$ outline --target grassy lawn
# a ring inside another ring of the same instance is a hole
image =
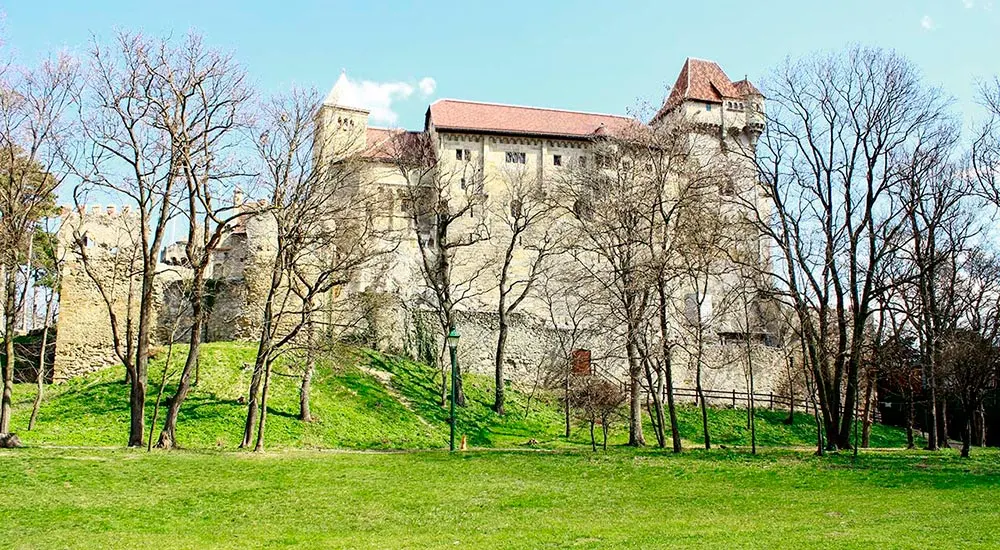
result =
[[[935,546],[995,547],[1000,537],[1000,451],[975,449],[973,460],[960,460],[954,452],[864,451],[856,465],[846,456],[817,457],[787,448],[814,445],[813,418],[800,414],[787,426],[785,411],[758,411],[759,456],[748,456],[749,435],[743,410],[714,409],[710,414],[713,441],[728,448],[696,451],[701,434],[699,410],[687,404],[678,413],[687,451],[678,457],[653,449],[635,450],[619,446],[626,438],[623,420],[614,428],[609,452],[591,453],[586,428],[576,425],[570,438],[563,437],[561,412],[556,396],[516,386],[509,389],[508,414],[500,418],[489,409],[492,398],[490,377],[467,375],[468,406],[459,412],[459,430],[476,450],[455,455],[433,450],[447,447],[447,410],[438,404],[436,372],[426,365],[354,348],[321,360],[313,385],[313,423],[296,420],[298,380],[293,376],[275,376],[270,403],[266,454],[236,452],[246,408],[238,402],[248,383],[254,348],[247,343],[215,343],[204,346],[200,381],[182,410],[178,435],[183,451],[147,453],[123,448],[127,421],[126,388],[115,368],[48,388],[36,430],[24,431],[35,387],[27,383],[16,386],[14,426],[27,447],[0,453],[0,547],[25,548],[260,548],[282,546],[364,548],[752,547],[759,548],[919,548]],[[902,447],[906,441],[901,429],[875,425],[871,443],[877,447]],[[153,403],[165,357],[161,351],[151,367],[149,405]],[[294,375],[295,364],[282,364],[277,373]],[[181,347],[171,367],[176,374],[184,355]]]
[[[918,548],[941,547],[995,548],[1000,537],[1000,454],[981,451],[970,461],[961,461],[954,453],[864,452],[855,467],[846,456],[818,459],[807,454],[773,450],[757,457],[729,451],[691,452],[678,456],[616,448],[607,453],[511,451],[376,453],[300,451],[273,452],[261,455],[213,451],[143,452],[121,450],[49,449],[30,448],[0,452],[0,548],[258,548],[286,546],[344,548],[666,548]]]
[[[271,449],[441,449],[448,445],[447,409],[439,405],[437,372],[429,366],[364,350],[347,349],[321,360],[313,382],[312,409],[316,421],[307,424],[298,421],[298,379],[294,376],[274,376],[270,399],[266,442]],[[48,388],[35,431],[25,431],[35,390],[32,384],[17,384],[14,390],[14,429],[26,445],[91,446],[123,446],[127,438],[127,387],[121,382],[122,369],[109,369]],[[206,343],[202,349],[200,379],[182,408],[178,430],[178,444],[190,449],[232,450],[239,444],[246,409],[239,401],[248,386],[255,348],[251,342]],[[491,411],[493,382],[488,376],[466,375],[467,407],[459,410],[459,429],[473,447],[498,448],[522,447],[533,438],[539,448],[589,449],[589,436],[585,427],[575,426],[571,438],[564,439],[560,407],[556,397],[543,391],[532,392],[527,388],[513,387],[508,390],[507,415],[500,417]],[[792,425],[785,425],[786,412],[762,410],[758,412],[758,440],[761,446],[813,446],[816,437],[812,417],[799,414]],[[745,410],[711,410],[711,429],[713,442],[729,446],[749,446]],[[689,448],[697,445],[701,438],[700,413],[689,404],[679,409],[680,428]],[[872,436],[873,447],[899,447],[906,444],[902,430],[875,425]],[[161,350],[150,366],[147,423],[164,366],[165,351]],[[184,359],[184,346],[175,347],[170,369],[175,380]],[[621,443],[627,439],[622,420],[612,432],[611,443]],[[294,363],[277,365],[276,373],[290,375],[296,372]],[[653,441],[652,430],[648,428],[648,440]]]

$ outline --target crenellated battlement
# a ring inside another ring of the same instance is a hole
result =
[[[60,205],[59,217],[66,220],[72,217],[84,217],[88,218],[101,217],[111,218],[114,217],[136,217],[139,215],[128,205],[112,205],[93,204],[91,205],[78,205],[75,207],[67,205]]]

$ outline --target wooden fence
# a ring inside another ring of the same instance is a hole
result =
[[[816,406],[811,399],[805,398],[797,399],[768,392],[770,393],[753,393],[754,408],[766,408],[770,410],[789,410],[793,408],[797,411],[812,414],[816,411]],[[709,405],[722,406],[728,406],[732,408],[746,408],[749,393],[735,390],[703,390],[702,394]],[[696,404],[698,403],[698,394],[696,388],[674,387],[674,395],[676,400],[682,400],[689,399]],[[855,413],[859,418],[864,412],[861,407],[856,407]]]

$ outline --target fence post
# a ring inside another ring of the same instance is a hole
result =
[[[769,409],[772,410],[774,409],[774,398],[773,391],[769,393]]]
[[[732,408],[735,409],[736,407],[736,392],[734,388],[732,391]]]

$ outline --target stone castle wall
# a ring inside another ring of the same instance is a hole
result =
[[[60,304],[57,322],[56,354],[53,369],[53,380],[57,382],[119,363],[114,351],[111,323],[107,303],[111,302],[123,335],[129,316],[133,318],[133,328],[137,322],[138,300],[141,282],[134,276],[141,264],[141,251],[134,237],[139,221],[134,213],[112,207],[93,207],[88,210],[62,210],[63,223],[58,236],[60,258],[64,258],[60,291]],[[95,278],[87,274],[83,260],[85,253]],[[101,287],[107,300],[102,296]]]

